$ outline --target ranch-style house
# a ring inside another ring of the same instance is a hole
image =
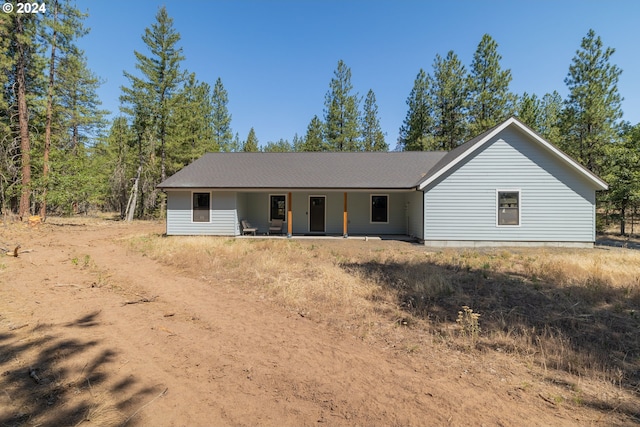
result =
[[[607,184],[516,118],[512,117],[498,125],[449,152],[382,152],[208,153],[158,185],[167,195],[166,235],[205,235],[238,236],[245,234],[281,233],[286,236],[306,235],[369,236],[400,235],[412,237],[430,246],[499,246],[546,245],[588,247],[595,241],[596,191],[608,189]]]

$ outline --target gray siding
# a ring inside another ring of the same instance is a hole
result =
[[[520,131],[510,127],[503,131],[478,152],[425,188],[424,240],[437,241],[541,241],[593,242],[595,238],[595,189],[590,182]],[[500,227],[496,225],[497,208],[496,193],[500,189],[520,189],[520,225],[516,227]]]
[[[236,206],[236,192],[211,192],[211,201],[210,222],[206,223],[192,222],[192,191],[167,191],[167,235],[237,235],[238,231],[238,222]],[[208,192],[205,190],[196,190],[199,192]]]
[[[348,233],[356,235],[359,234],[367,235],[384,234],[401,234],[403,235],[408,233],[407,214],[407,193],[395,192],[388,192],[382,191],[348,193],[348,206],[349,216]],[[388,223],[371,223],[371,211],[370,207],[372,194],[388,195]]]
[[[413,191],[408,193],[396,192],[376,191],[372,192],[348,192],[348,234],[406,234],[409,227],[407,215],[407,203],[411,197],[419,197],[421,202],[421,192]],[[325,196],[325,234],[343,234],[343,220],[344,192],[336,191],[313,190],[292,192],[292,233],[297,234],[309,234],[309,196]],[[240,218],[246,218],[253,226],[258,228],[258,233],[262,234],[267,231],[269,223],[269,194],[284,194],[288,196],[288,191],[278,191],[274,190],[269,192],[255,192],[239,193],[238,200],[238,210]],[[389,224],[370,223],[370,194],[389,194]],[[284,232],[286,233],[288,223],[284,223]],[[420,206],[420,222],[422,218]],[[421,228],[421,221],[417,228]]]
[[[408,213],[409,216],[408,221],[409,226],[408,235],[412,236],[418,239],[424,239],[424,193],[421,191],[415,191],[407,194],[407,200],[409,204]]]

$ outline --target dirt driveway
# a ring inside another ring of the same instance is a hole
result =
[[[23,251],[19,256],[0,259],[0,425],[136,425],[157,426],[262,425],[266,426],[357,425],[367,426],[482,425],[586,425],[604,422],[598,412],[583,411],[578,415],[525,389],[534,382],[525,366],[515,371],[499,360],[434,346],[433,353],[419,357],[384,346],[372,346],[359,339],[280,308],[254,294],[242,292],[231,284],[195,278],[127,249],[121,238],[136,234],[164,232],[163,223],[124,224],[110,221],[51,221],[34,229],[20,225],[0,226],[0,246],[20,243]]]

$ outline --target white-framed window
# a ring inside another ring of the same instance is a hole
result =
[[[275,219],[286,221],[286,195],[282,194],[269,194],[269,223]]]
[[[503,190],[496,190],[497,211],[496,218],[496,226],[520,226],[521,198],[521,191],[518,189],[507,189]]]
[[[210,214],[211,198],[211,194],[207,192],[192,192],[192,222],[210,222]]]
[[[386,194],[372,194],[370,197],[370,223],[389,223],[389,196]]]

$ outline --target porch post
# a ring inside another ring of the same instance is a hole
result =
[[[344,199],[343,220],[343,237],[346,238],[348,237],[348,220],[347,199],[347,192],[344,192]]]
[[[288,194],[287,221],[287,237],[290,238],[292,237],[292,194],[290,191]]]

